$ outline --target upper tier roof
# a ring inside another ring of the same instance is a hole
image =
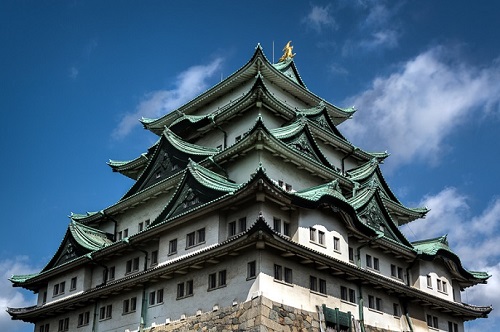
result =
[[[229,93],[235,86],[239,86],[244,83],[260,75],[271,81],[283,90],[286,91],[305,104],[311,107],[323,102],[335,123],[337,125],[349,118],[356,110],[352,108],[342,109],[327,102],[311,92],[306,88],[299,75],[292,59],[285,64],[272,65],[265,56],[259,44],[254,54],[248,63],[224,80],[184,105],[160,118],[156,119],[142,119],[141,121],[145,128],[154,132],[160,134],[165,126],[169,126],[180,117],[184,115],[191,115],[204,106],[213,101]]]

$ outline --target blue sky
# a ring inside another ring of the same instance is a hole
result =
[[[3,119],[0,142],[3,183],[0,200],[4,229],[0,236],[0,307],[32,305],[35,297],[12,287],[6,279],[12,275],[36,272],[52,257],[66,230],[69,214],[100,210],[116,202],[132,184],[131,180],[111,171],[106,163],[109,159],[128,160],[145,151],[155,140],[154,135],[142,129],[138,121],[141,116],[158,117],[187,101],[237,70],[249,60],[257,44],[261,44],[268,59],[278,59],[285,43],[292,39],[297,67],[309,90],[340,107],[356,106],[355,117],[338,128],[356,145],[370,151],[387,151],[392,154],[383,166],[384,174],[395,193],[407,206],[427,206],[432,209],[427,218],[413,223],[402,229],[411,239],[422,239],[447,234],[452,248],[459,253],[467,268],[487,271],[493,275],[488,285],[468,290],[462,297],[468,303],[496,306],[489,319],[466,323],[466,331],[493,330],[500,322],[500,204],[498,169],[500,131],[500,44],[498,40],[500,4],[495,1],[411,1],[256,1],[248,2],[226,1],[8,1],[0,1],[0,109]],[[31,325],[11,321],[1,309],[0,314],[0,331],[32,331]]]

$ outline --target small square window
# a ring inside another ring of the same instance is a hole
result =
[[[289,238],[290,234],[290,223],[284,221],[283,224],[283,235],[288,236]]]
[[[375,257],[373,259],[373,268],[378,271],[380,270],[379,261],[379,259]]]

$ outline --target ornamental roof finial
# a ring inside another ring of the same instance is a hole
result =
[[[284,54],[282,56],[278,61],[278,62],[282,62],[289,59],[293,58],[295,55],[295,53],[292,53],[293,47],[291,44],[292,41],[289,41],[285,46],[283,49]]]

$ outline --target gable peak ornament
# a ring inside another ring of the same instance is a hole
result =
[[[284,54],[281,57],[278,61],[279,62],[283,62],[289,59],[291,59],[297,54],[291,52],[293,51],[293,46],[291,46],[291,42],[293,41],[289,41],[285,46],[283,49]]]

